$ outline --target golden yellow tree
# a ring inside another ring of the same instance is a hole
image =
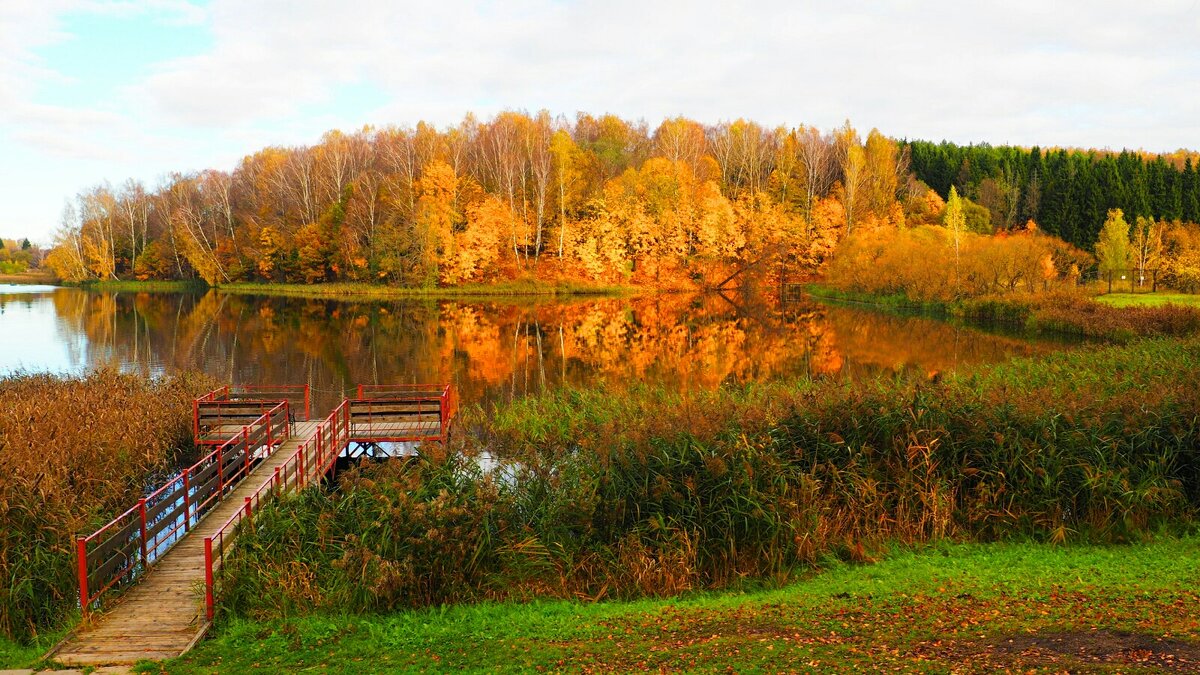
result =
[[[436,160],[426,167],[418,186],[417,214],[415,222],[416,242],[425,284],[432,285],[439,276],[438,267],[443,260],[452,258],[455,254],[454,248],[453,227],[459,216],[455,207],[458,179],[453,167],[440,160]]]

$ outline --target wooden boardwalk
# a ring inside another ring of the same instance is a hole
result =
[[[296,422],[291,438],[279,446],[242,481],[181,540],[159,560],[140,582],[128,590],[113,608],[102,615],[93,616],[50,655],[52,659],[65,665],[90,666],[131,664],[143,659],[158,660],[180,656],[198,641],[208,628],[204,605],[204,541],[245,505],[244,501],[280,466],[314,435],[319,422]]]

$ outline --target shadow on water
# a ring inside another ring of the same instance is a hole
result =
[[[626,298],[526,299],[516,302],[488,299],[345,301],[202,293],[101,292],[62,288],[8,297],[0,294],[0,312],[7,334],[37,336],[13,351],[0,347],[0,371],[19,369],[75,372],[106,364],[149,375],[196,368],[226,382],[252,384],[310,384],[314,393],[314,416],[329,409],[358,383],[455,382],[465,403],[496,403],[548,388],[604,382],[617,388],[635,383],[657,384],[681,390],[710,389],[725,384],[799,376],[857,378],[896,373],[927,375],[1066,348],[1071,344],[990,332],[917,316],[901,316],[801,299],[784,302],[770,294],[663,294]]]

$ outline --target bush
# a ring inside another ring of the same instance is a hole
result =
[[[951,231],[939,226],[924,226],[910,229],[882,228],[857,233],[844,240],[827,272],[827,283],[838,290],[879,295],[901,294],[916,302],[947,302],[966,298],[1023,293],[1040,293],[1074,288],[1080,266],[1088,261],[1086,255],[1058,239],[1030,232],[989,236],[967,233],[961,237],[957,252]]]
[[[544,596],[590,598],[671,594],[691,588],[718,588],[749,578],[781,579],[830,555],[865,560],[890,542],[919,543],[945,538],[1125,541],[1165,526],[1191,522],[1200,503],[1200,463],[1194,449],[1200,440],[1200,341],[1145,340],[1130,346],[1084,349],[1039,360],[1023,360],[938,382],[880,381],[864,386],[804,381],[681,395],[655,389],[558,391],[514,402],[490,417],[474,412],[474,432],[452,451],[353,471],[332,494],[311,492],[272,504],[258,516],[229,562],[229,609],[262,617],[313,610],[368,611],[458,601]]]

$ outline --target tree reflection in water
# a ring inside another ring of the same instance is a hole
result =
[[[800,375],[858,378],[906,370],[925,375],[1062,348],[1062,344],[1024,340],[917,317],[902,317],[802,300],[784,303],[769,295],[716,294],[702,295],[668,294],[629,298],[524,299],[515,301],[425,300],[353,302],[233,295],[212,291],[202,294],[102,292],[60,289],[0,300],[27,303],[22,315],[52,312],[60,342],[71,346],[71,367],[76,370],[107,364],[148,373],[199,368],[222,380],[238,383],[308,383],[313,387],[316,410],[328,409],[353,384],[454,381],[464,402],[495,402],[549,387],[605,382],[618,386],[649,382],[679,389],[709,389],[726,382],[745,382]]]

